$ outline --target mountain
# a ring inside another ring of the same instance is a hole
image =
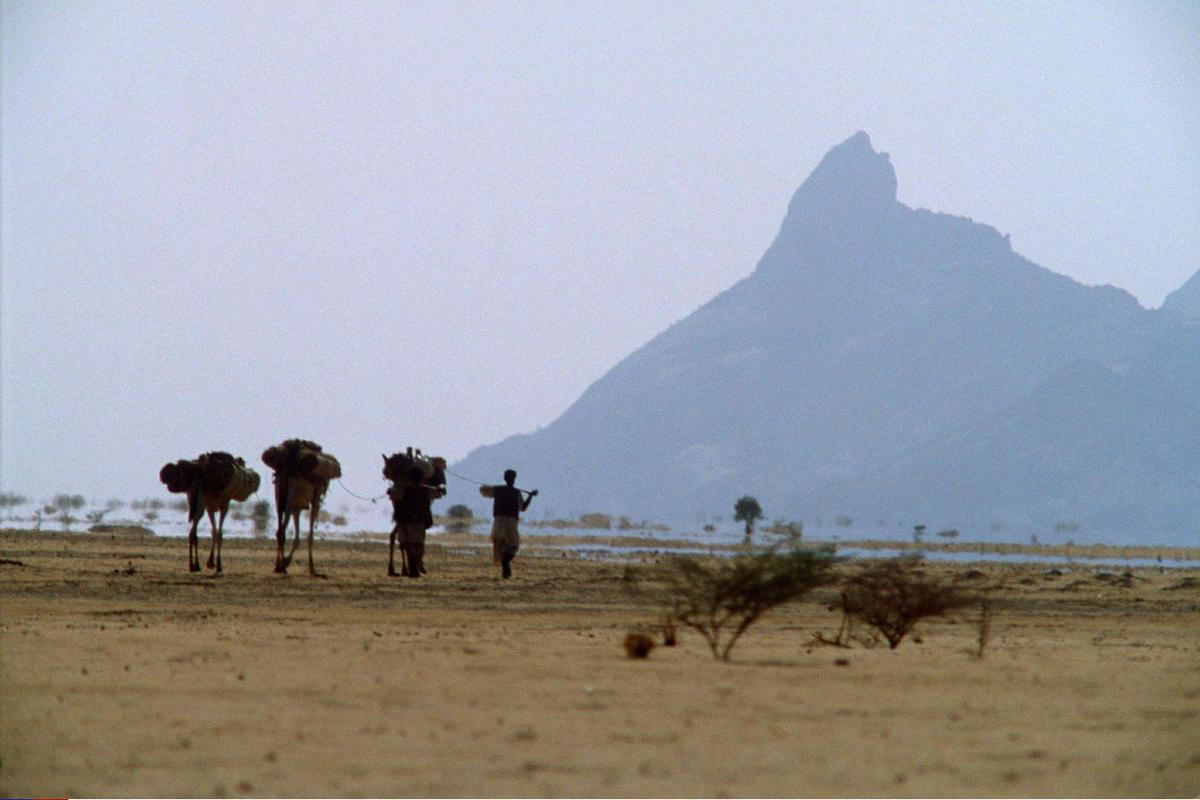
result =
[[[1194,403],[1200,383],[1200,328],[1143,308],[1129,294],[1113,287],[1087,287],[1023,259],[997,230],[961,217],[910,208],[897,201],[897,179],[890,161],[861,131],[830,151],[792,197],[778,235],[751,274],[633,353],[590,387],[562,416],[543,430],[477,449],[453,469],[461,474],[491,476],[512,465],[521,472],[521,484],[541,487],[541,507],[557,512],[604,511],[651,519],[695,520],[702,515],[729,515],[736,497],[751,492],[770,516],[803,519],[836,514],[919,519],[931,525],[1038,524],[1087,520],[1092,526],[1200,524],[1200,434]]]
[[[1164,312],[1178,316],[1189,322],[1200,322],[1200,270],[1182,286],[1167,296],[1161,308]]]

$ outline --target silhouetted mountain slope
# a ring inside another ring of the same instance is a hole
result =
[[[1157,375],[1149,366],[1169,354],[1186,384],[1200,374],[1196,333],[1167,316],[1147,311],[1119,288],[1088,288],[1021,258],[995,229],[962,218],[909,208],[896,201],[896,177],[886,154],[875,153],[866,134],[859,133],[831,150],[793,197],[778,235],[754,273],[647,343],[590,387],[557,421],[540,431],[476,450],[455,469],[465,474],[494,475],[513,464],[525,484],[541,486],[545,505],[559,512],[605,510],[648,519],[729,513],[736,496],[751,491],[771,516],[875,512],[920,515],[933,524],[967,519],[1090,519],[1108,504],[1109,451],[1062,424],[1080,414],[1097,418],[1093,429],[1129,437],[1126,519],[1160,513],[1155,500],[1166,463],[1200,474],[1200,450],[1163,461],[1163,440],[1137,441],[1175,410],[1131,390],[1127,398],[1099,375]],[[1070,470],[1055,461],[1059,452],[1034,446],[1043,440],[1071,450]],[[1160,424],[1174,436],[1182,431],[1173,416]],[[1113,392],[1121,404],[1087,401]],[[1070,378],[1079,364],[1092,379]],[[1077,409],[1070,406],[1071,392],[1080,392]],[[1200,519],[1194,502],[1186,518]]]
[[[1184,285],[1167,296],[1162,306],[1162,310],[1167,313],[1177,315],[1190,322],[1200,322],[1200,272],[1196,272]]]

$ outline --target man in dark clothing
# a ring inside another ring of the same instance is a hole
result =
[[[537,491],[526,492],[527,497],[522,499],[521,495],[523,491],[515,487],[516,472],[510,468],[504,472],[505,485],[485,485],[480,487],[481,496],[493,499],[493,513],[494,519],[491,537],[493,545],[494,562],[502,565],[502,577],[506,579],[511,577],[511,564],[519,548],[518,520],[520,512],[527,509]]]
[[[445,496],[444,477],[440,475],[440,470],[436,471],[434,477],[427,481],[423,472],[419,467],[412,467],[409,473],[407,482],[400,489],[398,497],[394,497],[394,509],[393,518],[397,527],[399,542],[406,563],[401,572],[411,578],[418,578],[426,572],[423,563],[426,532],[433,523],[431,504],[433,500]]]

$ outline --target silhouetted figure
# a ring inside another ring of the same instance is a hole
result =
[[[519,548],[519,538],[518,523],[520,513],[527,509],[537,491],[527,492],[515,487],[516,472],[510,468],[504,472],[505,485],[480,486],[480,495],[493,499],[493,513],[494,519],[491,537],[493,548],[494,562],[502,566],[502,577],[506,579],[512,577],[511,565]],[[528,495],[522,500],[521,494]]]
[[[396,524],[396,531],[403,557],[402,574],[412,578],[418,578],[426,572],[423,563],[426,532],[433,523],[431,505],[433,500],[445,495],[444,485],[434,482],[426,482],[427,478],[420,467],[415,466],[410,468],[407,476],[408,480],[401,486],[396,487],[393,497],[394,510],[393,517]]]

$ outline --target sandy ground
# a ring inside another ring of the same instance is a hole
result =
[[[501,582],[482,547],[431,547],[422,581],[385,577],[386,547],[376,542],[318,542],[317,563],[330,579],[272,575],[273,541],[229,541],[223,578],[187,574],[185,541],[0,530],[0,796],[1195,796],[1200,793],[1200,570],[1137,570],[1130,581],[1080,568],[1059,575],[1037,565],[931,565],[949,577],[981,569],[972,586],[995,586],[993,633],[984,658],[971,657],[978,633],[976,608],[926,624],[897,650],[813,646],[812,633],[835,631],[839,617],[826,607],[830,591],[770,614],[739,643],[731,663],[714,662],[698,636],[684,630],[678,648],[657,648],[645,662],[624,657],[623,636],[655,618],[623,588],[624,564],[567,558],[552,549],[529,549],[517,560],[515,580]]]

